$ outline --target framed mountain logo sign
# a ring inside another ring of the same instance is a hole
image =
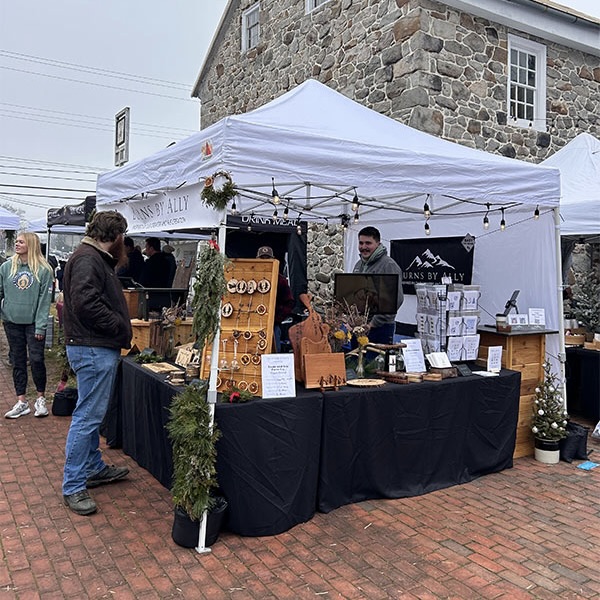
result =
[[[453,283],[471,285],[472,279],[474,244],[464,244],[464,237],[446,237],[444,238],[426,238],[402,240],[392,240],[390,244],[390,255],[395,260],[402,270],[402,281],[404,294],[415,294],[414,283],[442,284],[442,277],[450,277]]]

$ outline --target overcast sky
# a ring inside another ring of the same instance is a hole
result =
[[[25,210],[27,220],[45,217],[47,208],[78,203],[95,189],[95,173],[114,167],[114,115],[128,105],[131,109],[130,160],[140,159],[197,130],[199,126],[199,103],[190,98],[190,93],[226,4],[224,0],[0,0],[0,205]],[[561,4],[600,18],[600,0],[562,0]],[[19,188],[14,185],[72,189],[76,191],[46,191],[41,189]]]

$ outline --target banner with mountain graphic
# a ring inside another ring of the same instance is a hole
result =
[[[392,240],[390,246],[390,255],[402,269],[403,294],[415,294],[414,283],[425,283],[438,284],[442,283],[442,277],[450,277],[455,284],[471,284],[472,276],[474,250],[473,245],[464,243],[465,238],[459,237],[447,237],[445,238],[426,238],[402,240]]]

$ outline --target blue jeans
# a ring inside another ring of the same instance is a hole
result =
[[[62,489],[64,495],[70,495],[86,489],[86,479],[98,473],[105,467],[99,447],[99,429],[106,412],[114,384],[120,357],[120,350],[98,347],[66,345],[66,349],[69,362],[77,377],[78,397],[66,441],[66,454]]]

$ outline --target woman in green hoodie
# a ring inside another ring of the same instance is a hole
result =
[[[44,358],[45,337],[51,299],[52,284],[54,275],[52,268],[42,255],[39,237],[34,233],[22,232],[17,235],[15,243],[15,255],[0,266],[0,300],[2,304],[1,315],[9,347],[9,355],[13,370],[13,380],[18,402],[6,413],[4,417],[15,419],[31,413],[26,397],[28,375],[27,370],[27,361],[29,357],[33,381],[36,387],[38,397],[35,402],[35,417],[43,417],[48,415],[45,398],[46,378],[46,370]]]

